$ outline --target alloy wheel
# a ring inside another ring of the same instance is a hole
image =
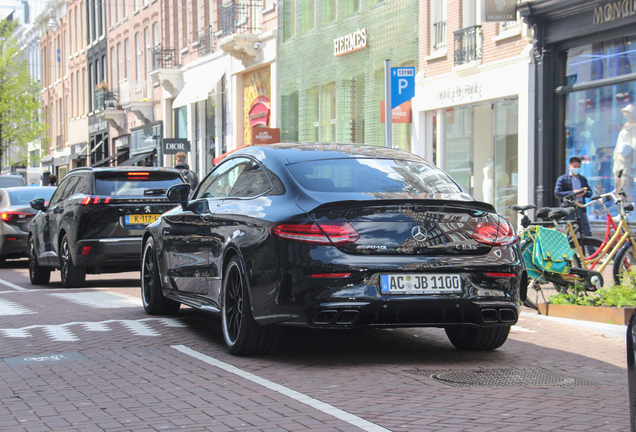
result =
[[[226,331],[227,339],[233,343],[237,341],[240,332],[244,317],[243,308],[243,292],[240,273],[237,267],[233,266],[228,276],[229,280],[227,281],[224,303],[224,310],[226,325]]]
[[[153,277],[154,263],[152,251],[152,247],[148,245],[145,249],[144,253],[142,269],[142,293],[144,304],[149,304],[150,302],[151,293],[154,287],[154,281]]]

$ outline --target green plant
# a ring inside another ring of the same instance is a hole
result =
[[[626,272],[622,275],[620,284],[601,288],[593,293],[589,293],[584,290],[582,286],[575,286],[570,292],[564,293],[560,293],[550,298],[550,304],[578,305],[589,306],[623,307],[636,306],[636,269],[633,268]]]

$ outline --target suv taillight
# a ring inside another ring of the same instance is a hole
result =
[[[328,245],[332,244],[337,245],[344,245],[353,243],[359,239],[359,235],[355,229],[347,222],[330,222],[328,223],[293,223],[276,225],[273,230],[273,234],[278,237],[290,240],[309,243]]]
[[[473,239],[479,243],[485,244],[491,246],[500,246],[514,244],[518,239],[511,224],[506,220],[500,217],[498,222],[481,222],[477,224],[473,233]]]
[[[108,204],[112,198],[108,197],[103,198],[98,196],[87,196],[81,201],[81,205],[85,205],[102,204]]]

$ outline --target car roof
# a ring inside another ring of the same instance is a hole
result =
[[[295,163],[304,161],[315,160],[349,158],[397,159],[408,160],[423,162],[424,160],[418,156],[402,150],[383,147],[353,144],[321,143],[282,143],[278,144],[251,146],[241,149],[231,156],[237,156],[241,154],[251,154],[257,156],[260,151],[266,154],[276,154],[286,159],[287,163]]]
[[[138,171],[145,172],[178,172],[174,168],[170,167],[136,167],[118,166],[116,167],[84,167],[76,168],[68,172],[67,175],[69,174],[81,172],[120,172],[124,171],[129,172],[134,172]]]
[[[8,177],[14,178],[21,177],[23,176],[19,174],[0,174],[0,178],[5,177],[5,178]]]
[[[17,187],[12,187],[0,188],[9,191],[9,192],[18,190],[28,190],[49,189],[53,189],[57,187],[55,186],[15,186]]]

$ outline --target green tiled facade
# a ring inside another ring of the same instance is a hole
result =
[[[412,0],[281,0],[279,12],[279,51],[278,56],[281,138],[284,142],[329,142],[385,145],[385,127],[380,121],[380,102],[384,100],[384,61],[389,58],[394,66],[416,66],[418,47],[418,2]],[[359,28],[366,30],[367,48],[334,57],[334,39],[356,32]],[[411,124],[393,124],[393,145],[407,150],[411,150]]]

